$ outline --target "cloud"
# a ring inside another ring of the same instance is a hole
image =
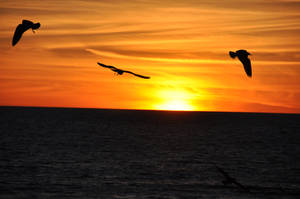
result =
[[[226,61],[218,60],[212,60],[206,59],[208,60],[200,59],[183,59],[169,58],[151,57],[144,57],[125,55],[113,52],[103,51],[96,50],[92,49],[86,49],[86,51],[90,52],[97,55],[109,57],[124,59],[141,60],[146,61],[165,62],[187,63],[223,63]]]
[[[300,94],[300,90],[297,91],[293,90],[287,91],[289,90],[280,89],[276,89],[272,90],[272,88],[267,89],[263,90],[258,89],[238,88],[216,88],[218,87],[212,88],[213,87],[209,88],[202,88],[198,89],[200,94],[202,89],[203,90],[209,95],[209,94],[213,95],[216,99],[224,99],[228,100],[237,101],[239,100],[241,103],[264,104],[264,105],[273,106],[292,108],[296,108],[300,106],[299,100]],[[246,98],[242,98],[242,96],[249,96]],[[277,100],[275,101],[272,99],[276,98]]]

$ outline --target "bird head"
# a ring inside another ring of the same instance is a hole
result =
[[[35,30],[39,28],[40,27],[40,23],[36,23],[31,26],[32,30]]]
[[[122,70],[118,70],[117,72],[120,76],[121,74],[122,76],[123,72]]]
[[[112,70],[118,74],[119,75],[121,75],[125,72],[123,70],[117,69]]]

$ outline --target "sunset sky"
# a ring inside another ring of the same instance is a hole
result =
[[[137,109],[217,111],[300,113],[300,0],[129,0],[43,0],[0,0],[0,106],[32,106]],[[31,30],[27,31],[15,47],[11,45],[13,33],[23,18],[42,24],[34,35]],[[247,77],[240,62],[229,57],[228,52],[246,48],[251,54],[253,78]],[[97,61],[151,77],[149,80],[138,78],[129,74],[118,76],[109,70],[98,66]]]

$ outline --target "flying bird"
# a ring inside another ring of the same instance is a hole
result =
[[[250,53],[245,50],[239,50],[235,52],[229,51],[229,56],[230,54],[231,58],[235,58],[237,56],[238,58],[242,63],[244,67],[244,69],[248,77],[252,77],[251,61],[250,60],[248,57],[248,55],[252,55]]]
[[[237,183],[236,179],[230,176],[228,176],[230,175],[221,168],[217,166],[216,165],[217,170],[221,173],[222,173],[225,178],[225,179],[226,180],[222,181],[224,185],[230,184],[234,184],[238,186],[240,188],[246,191],[250,191],[247,188],[238,182]]]
[[[14,33],[13,40],[12,39],[12,44],[14,47],[21,38],[24,32],[31,28],[34,34],[35,32],[34,30],[38,29],[40,27],[40,23],[34,23],[28,20],[24,20],[23,19],[22,24],[19,24],[16,29]]]
[[[128,71],[116,68],[116,67],[103,64],[99,62],[98,61],[98,65],[99,65],[103,67],[108,68],[115,72],[119,75],[122,75],[124,73],[128,73],[138,77],[146,79],[150,79],[150,77],[137,74],[130,71]]]

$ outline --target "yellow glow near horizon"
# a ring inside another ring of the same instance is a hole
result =
[[[155,105],[154,106],[155,109],[160,110],[167,110],[180,111],[178,110],[187,111],[193,111],[197,110],[197,107],[192,104],[192,101],[194,97],[192,94],[184,90],[163,90],[158,93],[158,97],[161,99],[159,103]]]
[[[168,101],[164,104],[157,105],[156,108],[158,110],[162,110],[179,111],[192,111],[196,110],[195,107],[194,107],[186,102],[187,101],[181,100],[171,100],[169,101]]]

